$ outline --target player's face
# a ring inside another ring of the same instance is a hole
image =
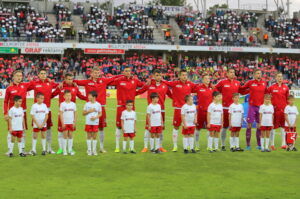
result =
[[[187,81],[188,77],[187,76],[187,72],[181,72],[179,78],[181,81]]]
[[[100,71],[93,70],[91,74],[91,77],[94,78],[99,78],[100,76]]]
[[[278,83],[282,83],[283,79],[283,75],[281,74],[277,74],[276,76],[276,80]]]
[[[262,76],[262,72],[260,71],[256,71],[254,75],[254,77],[256,80],[260,80]]]
[[[233,99],[233,100],[236,104],[239,100],[239,96],[234,96]]]
[[[288,100],[289,105],[293,105],[295,100],[296,99],[292,98]]]
[[[69,85],[71,85],[73,82],[73,77],[69,76],[65,78],[65,83]]]
[[[23,75],[21,72],[18,72],[14,74],[13,79],[16,83],[20,83],[22,81]]]
[[[152,99],[153,104],[154,103],[158,103],[159,99],[160,98],[156,97]]]
[[[95,97],[93,97],[93,96],[89,94],[88,96],[88,100],[91,101],[95,101]]]
[[[210,77],[208,76],[204,76],[202,80],[203,83],[207,85],[210,83]]]
[[[162,80],[162,76],[161,73],[155,73],[153,77],[156,82],[160,82]]]
[[[186,103],[189,105],[193,104],[193,98],[191,97],[189,97]]]
[[[39,96],[37,99],[38,104],[39,103],[43,103],[44,101],[44,96]]]
[[[230,79],[234,79],[235,77],[235,71],[233,70],[229,70],[227,73],[228,78]]]
[[[65,94],[64,95],[64,99],[67,101],[71,101],[71,96],[72,98],[71,93],[67,93]]]
[[[38,76],[40,80],[45,80],[47,78],[47,74],[46,71],[40,71],[40,74],[39,72]]]
[[[218,102],[220,102],[222,99],[222,95],[217,95],[217,97],[216,95],[214,99]]]
[[[266,104],[270,104],[271,102],[271,98],[270,97],[266,97],[264,100]]]
[[[125,68],[123,72],[124,74],[124,76],[129,77],[131,76],[131,69],[129,68]]]
[[[17,101],[16,100],[15,104],[18,108],[19,107],[22,105],[22,99],[21,99]]]
[[[126,109],[130,111],[133,109],[133,103],[130,103],[126,104]]]

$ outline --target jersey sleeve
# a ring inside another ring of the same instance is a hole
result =
[[[137,120],[137,116],[135,111],[134,114],[134,119]]]
[[[34,115],[35,109],[34,111],[35,108],[34,103],[31,108],[30,114],[33,115]]]
[[[147,108],[147,114],[150,114],[151,112],[151,107],[149,105]]]
[[[135,79],[136,82],[138,87],[141,87],[145,86],[145,83],[136,78]]]
[[[211,109],[213,109],[211,105],[209,105],[208,110],[207,112],[212,113],[213,110]]]
[[[263,113],[263,106],[260,106],[259,109],[259,113]]]
[[[59,111],[60,110],[62,113],[63,111],[63,103],[61,103]]]
[[[146,85],[145,84],[142,88],[137,90],[136,92],[136,96],[139,95],[143,94],[145,92],[149,89],[150,86]]]
[[[181,115],[185,115],[186,111],[185,110],[185,104],[181,109]]]
[[[125,118],[125,112],[123,111],[121,116],[121,120],[124,120]]]
[[[102,111],[102,106],[99,102],[98,104],[98,109],[99,109],[98,113],[101,113]]]
[[[46,114],[49,114],[49,110],[45,104],[44,105],[44,106]]]
[[[77,111],[77,107],[75,103],[73,103],[74,109],[74,111]]]
[[[11,119],[13,116],[13,112],[11,108],[8,112],[8,115]]]
[[[233,113],[233,109],[231,104],[229,107],[229,113],[232,114]]]
[[[244,114],[244,107],[241,105],[240,104],[241,108],[242,114]]]
[[[77,88],[77,93],[76,94],[78,98],[82,100],[86,100],[87,98],[87,97],[83,95],[80,91],[78,87]]]
[[[220,92],[222,92],[223,82],[223,80],[221,80],[215,85],[215,89]]]
[[[79,86],[86,86],[89,81],[90,80],[73,80],[73,82],[77,84]]]
[[[57,97],[55,96],[59,95],[60,91],[60,88],[58,87],[52,92],[51,97],[52,98]]]
[[[123,75],[116,75],[110,78],[105,78],[103,79],[106,84],[108,85],[112,85],[115,80],[119,78],[125,76]]]
[[[296,110],[296,114],[298,117],[299,113],[297,107]]]
[[[284,110],[284,113],[287,114],[288,114],[288,106],[286,106]]]

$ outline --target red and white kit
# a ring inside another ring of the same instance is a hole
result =
[[[147,108],[147,114],[151,115],[150,116],[150,121],[148,121],[149,124],[151,128],[150,131],[150,133],[161,133],[162,131],[162,122],[163,122],[162,118],[161,105],[159,104],[153,105],[155,104],[149,104]]]
[[[76,104],[73,102],[68,102],[70,103],[64,102],[63,101],[60,105],[60,110],[63,114],[63,123],[65,126],[65,128],[61,127],[61,132],[64,131],[74,131],[75,129],[74,123],[75,125],[75,120]]]
[[[24,115],[24,111],[22,107],[17,108],[13,106],[13,107],[9,109],[8,114],[8,115],[11,119],[11,135],[15,136],[19,138],[22,138],[23,136],[23,129],[24,131],[23,125]]]
[[[87,102],[84,106],[84,111],[87,111],[91,109],[95,109],[95,111],[90,113],[86,115],[85,130],[87,132],[98,132],[99,125],[99,121],[98,119],[94,120],[91,120],[92,117],[96,117],[100,112],[101,114],[102,108],[100,104],[101,103],[95,102],[96,103]]]
[[[242,105],[240,104],[234,104],[234,103],[230,105],[229,110],[229,114],[231,114],[231,121],[230,125],[231,127],[230,131],[233,132],[240,132],[242,125],[242,120],[244,112],[244,109]]]
[[[44,121],[46,117],[49,112],[48,108],[45,103],[40,104],[36,103],[34,105],[33,103],[30,114],[33,116],[34,116],[35,120],[38,124],[39,125],[41,125]],[[37,123],[32,122],[33,127],[33,131],[36,132],[45,132],[47,129],[47,123],[44,125],[42,129],[38,128],[39,127],[35,124]]]
[[[130,111],[124,110],[122,113],[121,117],[121,121],[122,119],[124,123],[124,132],[123,136],[125,137],[129,137],[131,138],[135,137],[135,122],[137,118],[136,119],[136,114],[134,110]]]
[[[183,135],[194,134],[195,130],[195,126],[196,126],[195,122],[197,111],[196,107],[193,103],[193,105],[184,104],[181,109],[181,115],[184,115],[184,117],[187,127],[187,129],[182,128],[182,133]]]
[[[273,105],[266,105],[264,104],[260,106],[259,113],[262,114],[261,120],[260,123],[260,130],[263,131],[268,131],[272,130],[273,126],[273,119],[274,109]]]
[[[208,113],[210,113],[210,128],[207,130],[211,132],[215,131],[216,132],[220,132],[222,125],[222,120],[223,108],[222,104],[219,104],[211,103],[208,108]]]

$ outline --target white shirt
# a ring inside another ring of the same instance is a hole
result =
[[[65,124],[74,124],[74,114],[76,111],[76,104],[73,102],[68,103],[64,102],[62,102],[60,106],[60,110],[63,114],[64,125]]]
[[[159,104],[153,105],[152,103],[148,105],[147,110],[147,114],[150,114],[150,125],[151,127],[162,126],[162,121],[161,106]]]
[[[11,130],[14,131],[23,131],[24,129],[23,130],[23,125],[24,111],[22,107],[17,108],[13,106],[10,110],[9,109],[8,115],[11,119]]]
[[[43,103],[41,104],[36,103],[32,105],[30,114],[35,117],[36,122],[40,125],[43,123],[46,117],[46,116],[49,112],[48,108],[47,108],[46,104]],[[33,127],[36,128],[37,128],[37,126],[33,121]],[[47,124],[45,123],[46,124],[42,127],[46,127]]]
[[[135,129],[134,128],[134,124],[136,120],[136,114],[134,110],[133,112],[133,110],[129,112],[130,111],[125,110],[122,112],[121,119],[123,120],[124,124],[124,132],[127,133],[134,133]]]
[[[292,106],[288,105],[285,108],[284,113],[287,114],[288,120],[292,126],[295,123],[296,119],[296,118],[299,114],[298,110],[296,106]],[[285,126],[288,127],[288,123],[286,122],[285,121]]]
[[[231,126],[234,127],[241,127],[242,125],[242,120],[244,112],[243,106],[240,104],[234,104],[234,103],[229,106],[229,112],[231,115]]]
[[[264,104],[260,106],[259,113],[262,114],[262,118],[260,123],[262,127],[263,126],[273,126],[273,118],[274,110],[273,105],[264,105]]]
[[[97,119],[93,121],[91,119],[92,117],[96,117],[100,112],[101,114],[102,108],[100,104],[101,103],[95,102],[96,103],[87,102],[84,106],[84,111],[87,111],[91,109],[95,109],[95,111],[90,113],[86,115],[86,125],[99,125],[99,119]]]
[[[210,113],[210,124],[217,125],[222,125],[222,120],[223,108],[222,104],[219,104],[211,103],[208,108],[208,113]]]
[[[189,127],[191,127],[195,126],[195,122],[194,124],[195,119],[196,111],[197,113],[196,106],[194,104],[190,105],[186,104],[184,104],[181,109],[181,115],[185,115],[184,116],[186,123],[186,125]]]

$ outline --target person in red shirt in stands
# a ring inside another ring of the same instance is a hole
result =
[[[285,125],[285,119],[284,110],[287,105],[288,102],[287,102],[289,94],[289,89],[287,85],[283,83],[283,75],[281,72],[277,72],[276,76],[275,76],[277,83],[276,83],[272,85],[268,88],[268,93],[270,93],[272,97],[272,104],[274,107],[274,127],[271,132],[270,138],[271,142],[271,150],[275,150],[274,142],[275,140],[275,130],[279,128],[281,128],[281,138],[282,142],[281,147],[282,149],[286,149],[286,134],[284,129]]]
[[[246,136],[247,148],[245,149],[250,150],[250,145],[251,135],[252,125],[255,120],[256,124],[259,124],[259,107],[263,104],[264,100],[264,96],[267,91],[267,84],[266,82],[262,80],[262,72],[259,68],[254,71],[254,80],[249,80],[243,87],[242,85],[242,90],[247,91],[249,94],[249,106],[247,119],[248,127],[247,125]],[[256,131],[257,145],[258,145],[256,149],[261,150],[261,141],[260,143],[261,132],[259,128],[258,127]]]

